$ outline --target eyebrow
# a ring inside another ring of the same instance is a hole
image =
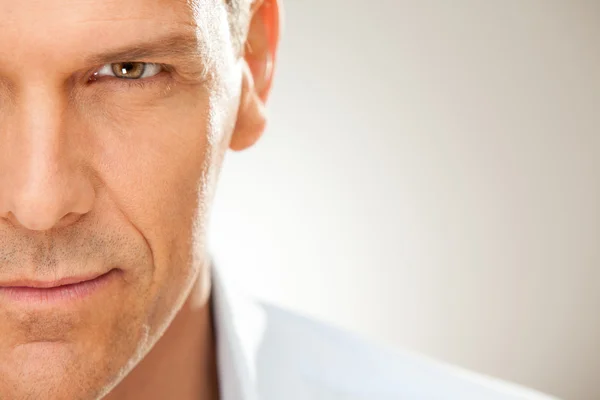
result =
[[[93,65],[140,60],[144,59],[149,60],[155,58],[175,58],[185,62],[192,63],[200,58],[200,53],[199,44],[196,35],[192,33],[178,33],[152,39],[154,40],[140,42],[132,44],[102,53],[93,55],[86,58],[86,62]]]

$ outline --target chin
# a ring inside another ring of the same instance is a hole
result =
[[[1,399],[22,400],[38,399],[51,400],[95,400],[105,395],[109,387],[114,386],[122,377],[123,366],[128,364],[135,357],[137,338],[126,342],[114,343],[109,342],[99,343],[53,341],[31,342],[19,345],[2,352],[2,361],[0,365],[0,387]]]
[[[61,400],[74,399],[94,399],[101,379],[99,370],[93,371],[89,364],[82,362],[81,356],[74,345],[61,342],[33,342],[17,346],[6,355],[0,368],[2,375],[0,379],[0,393],[7,398],[16,400],[35,399]]]

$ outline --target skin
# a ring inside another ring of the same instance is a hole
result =
[[[229,31],[227,9],[220,0],[183,1],[179,0],[0,0],[0,283],[19,278],[45,280],[118,270],[110,282],[92,295],[67,307],[24,307],[0,300],[0,398],[21,399],[218,399],[218,384],[210,299],[210,275],[205,240],[210,204],[226,149],[243,150],[259,140],[266,123],[264,108],[270,88],[279,32],[279,9],[277,0],[253,1],[242,41],[244,49],[236,48]],[[170,66],[153,77],[127,80],[114,76],[91,77],[106,64],[126,61],[164,64]],[[191,44],[176,54],[156,53],[161,43],[172,50],[178,42]],[[131,46],[150,50],[141,56],[121,51]],[[171,43],[163,38],[175,35],[179,38]],[[105,57],[120,52],[118,60]]]

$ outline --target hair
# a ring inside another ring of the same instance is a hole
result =
[[[237,51],[243,51],[243,47],[249,23],[250,6],[253,0],[225,0],[225,2],[229,12],[229,22],[232,40],[234,47]]]

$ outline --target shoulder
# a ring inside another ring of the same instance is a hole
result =
[[[214,267],[212,300],[216,335],[218,363],[223,400],[473,400],[557,400],[548,396],[413,354],[390,349],[370,343],[356,335],[269,304],[258,302],[236,288],[232,281],[226,280],[222,271]]]
[[[256,361],[256,377],[261,399],[270,400],[274,399],[355,400],[427,399],[494,400],[552,400],[552,398],[520,387],[433,361],[416,355],[388,349],[370,343],[357,336],[328,325],[267,304],[258,304],[265,317],[265,325]]]

